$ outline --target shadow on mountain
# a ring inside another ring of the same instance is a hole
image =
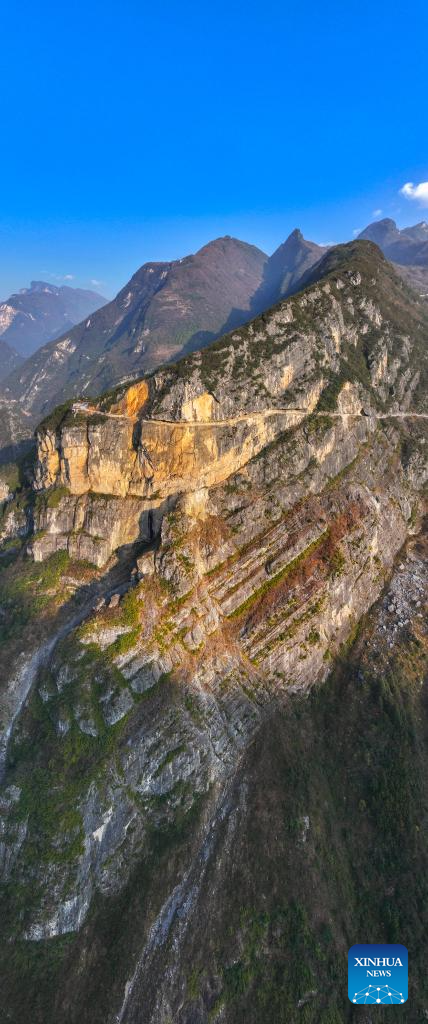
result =
[[[33,438],[29,437],[16,443],[11,443],[0,448],[0,467],[12,463],[16,463],[20,464],[30,458],[33,454],[35,450],[35,443]]]

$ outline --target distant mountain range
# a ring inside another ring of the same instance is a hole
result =
[[[308,241],[297,228],[270,257],[256,247],[228,236],[211,241],[195,254],[176,261],[144,264],[112,301],[95,310],[104,300],[95,293],[68,288],[56,288],[38,281],[0,307],[1,341],[11,347],[3,351],[3,360],[10,370],[2,386],[2,402],[13,401],[15,419],[20,406],[24,414],[26,430],[56,405],[76,395],[95,396],[123,380],[140,377],[161,364],[203,347],[222,335],[233,330],[305,285],[310,271],[325,254],[327,248]],[[404,279],[422,295],[428,292],[428,227],[425,221],[400,231],[393,220],[385,219],[367,226],[359,237],[376,242],[387,258],[393,261]],[[45,343],[22,364],[22,338],[27,346],[35,345],[43,325]],[[65,330],[58,331],[61,315],[67,325]],[[56,332],[55,340],[48,340],[49,331]],[[71,322],[80,312],[79,323]]]
[[[381,248],[384,254],[389,260],[406,266],[410,265],[428,267],[428,224],[423,222],[411,227],[400,230],[392,219],[386,218],[368,225],[360,234],[358,238],[372,240]]]
[[[400,230],[392,219],[387,218],[369,225],[359,236],[360,239],[367,239],[377,243],[386,257],[396,264],[397,268],[406,281],[420,294],[428,297],[428,223],[424,221],[412,226]]]
[[[43,344],[52,340],[68,330],[106,302],[105,298],[96,292],[67,286],[58,287],[43,281],[32,281],[30,287],[21,290],[0,304],[0,338],[18,352],[20,356],[26,358]]]

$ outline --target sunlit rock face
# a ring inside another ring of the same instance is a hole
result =
[[[362,825],[371,831],[369,800],[383,790],[378,774],[387,719],[396,737],[406,716],[392,700],[393,684],[380,682],[388,657],[403,662],[402,642],[414,669],[414,695],[407,702],[419,700],[424,644],[421,522],[426,471],[423,379],[427,324],[418,304],[407,306],[402,284],[369,243],[329,256],[323,274],[303,292],[206,350],[92,403],[77,402],[39,425],[34,475],[27,506],[8,507],[8,516],[25,515],[25,565],[53,605],[51,628],[38,640],[32,619],[23,629],[21,658],[2,695],[1,855],[13,897],[4,934],[38,946],[43,966],[54,943],[59,957],[54,996],[46,994],[43,1024],[55,1019],[152,1024],[259,1021],[252,1008],[264,984],[256,966],[263,956],[263,978],[281,945],[280,964],[294,960],[294,936],[299,935],[299,956],[313,930],[319,949],[342,948],[349,928],[329,889],[330,871],[353,905],[359,898],[358,870],[370,871],[366,851],[355,853]],[[295,1024],[308,990],[315,1008],[309,1024],[322,1019],[315,983],[309,990],[305,973],[303,987],[291,996],[288,974],[274,1014]],[[363,690],[365,668],[346,675],[350,647],[360,627],[370,669],[380,661],[373,693]],[[335,696],[321,708],[335,664],[346,666]],[[368,744],[354,765],[346,744],[361,734]],[[320,909],[313,909],[313,891],[321,893],[322,913],[336,928],[318,932]],[[115,947],[115,972],[105,971],[106,951]],[[208,918],[217,937],[213,948],[201,922]],[[346,780],[335,805],[335,784],[342,771]],[[247,980],[235,988],[237,962]],[[28,1002],[34,1001],[34,981],[27,978]],[[403,744],[415,734],[405,720]],[[368,724],[356,719],[368,702]],[[62,581],[53,571],[63,557]],[[362,764],[368,789],[359,789]],[[406,746],[399,765],[412,760]],[[315,961],[323,978],[324,955]],[[372,628],[365,618],[375,605]],[[15,974],[10,987],[19,999]]]

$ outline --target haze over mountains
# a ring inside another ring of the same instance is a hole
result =
[[[412,226],[400,230],[392,219],[387,218],[369,225],[359,236],[360,239],[367,239],[375,242],[382,250],[385,256],[395,264],[401,275],[417,292],[425,297],[428,297],[428,224],[424,221]]]
[[[161,364],[203,347],[222,335],[238,327],[305,285],[308,273],[323,256],[326,249],[308,240],[296,229],[270,257],[256,247],[228,236],[211,241],[195,254],[175,261],[144,264],[112,301],[93,312],[88,310],[74,327],[70,322],[55,340],[47,340],[48,333],[56,331],[61,318],[71,321],[81,310],[104,300],[95,294],[36,282],[2,306],[4,321],[2,341],[12,345],[16,338],[25,338],[24,348],[35,344],[37,331],[44,330],[39,339],[47,341],[22,364],[19,352],[4,350],[4,361],[10,371],[3,383],[3,407],[13,401],[15,423],[24,412],[23,434],[56,405],[74,396],[95,396],[122,380],[140,377]],[[386,219],[367,226],[359,237],[376,242],[388,258],[393,260],[402,277],[422,295],[428,292],[428,228],[425,221],[400,231],[393,220]],[[2,444],[8,443],[2,433]]]
[[[32,281],[29,288],[23,288],[0,304],[0,338],[22,357],[27,358],[41,345],[59,336],[106,302],[105,298],[94,291],[66,286],[58,286],[42,281]]]
[[[45,342],[57,337],[80,321],[84,317],[105,303],[105,299],[94,291],[64,286],[59,287],[42,281],[32,281],[29,288],[24,288],[0,304],[0,382],[24,364],[26,358]],[[1,457],[3,461],[14,455],[20,442],[31,436],[33,422],[25,405],[10,401],[9,394],[6,401],[0,401],[0,449],[4,449]]]
[[[367,239],[377,243],[388,259],[402,265],[428,266],[428,224],[425,222],[400,230],[392,219],[386,218],[368,226],[359,235],[359,239]]]
[[[18,367],[22,365],[25,361],[24,357],[20,355],[16,349],[10,345],[0,337],[0,382],[4,379]]]

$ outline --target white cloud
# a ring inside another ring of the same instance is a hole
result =
[[[372,215],[375,217],[379,217],[382,215],[383,211],[383,210],[379,208],[374,210],[373,211]]]
[[[96,279],[91,279],[90,282],[90,284],[96,287],[99,286],[103,285],[104,282],[100,280]]]
[[[417,201],[422,207],[428,207],[428,181],[418,183],[417,185],[411,182],[406,183],[400,190],[400,193],[407,199]]]
[[[41,273],[49,277],[58,282],[63,281],[70,281],[75,280],[75,275],[71,274],[59,274],[51,272],[46,270],[42,270]]]
[[[354,229],[352,233],[354,237],[355,237],[361,233],[363,229],[364,228],[360,228],[362,227]]]

